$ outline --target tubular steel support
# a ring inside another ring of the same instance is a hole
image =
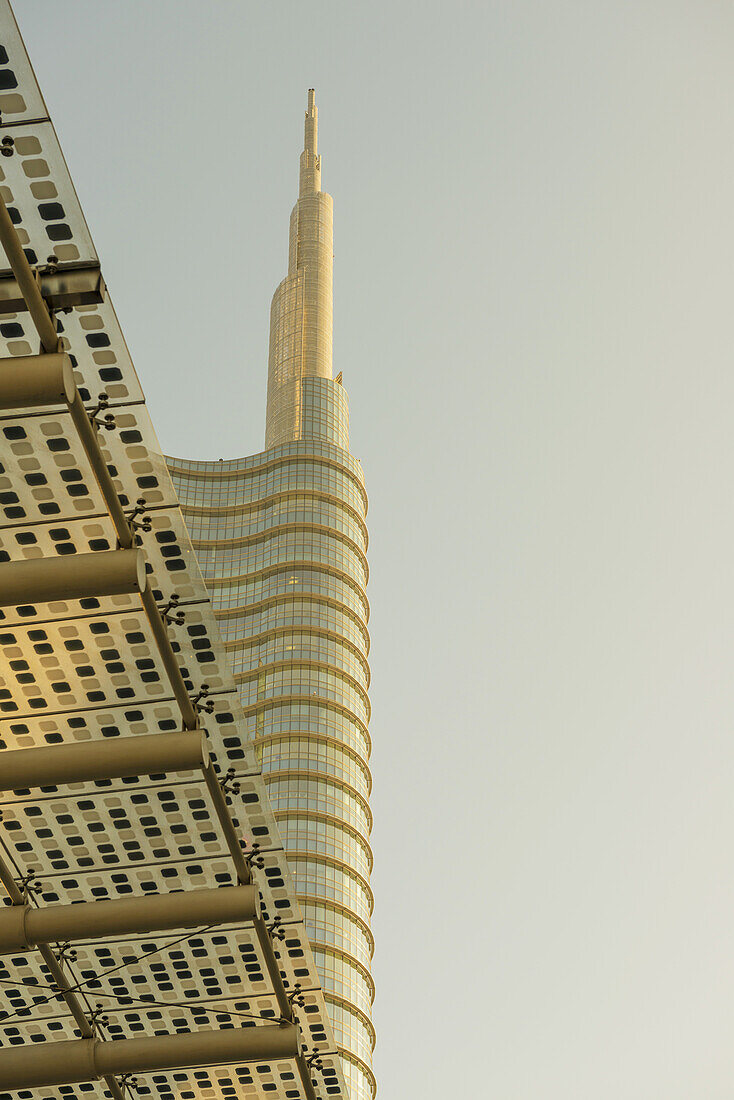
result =
[[[90,264],[85,266],[53,271],[47,270],[38,275],[42,297],[51,309],[63,309],[82,305],[101,304],[105,299],[105,285],[98,264]],[[17,280],[11,276],[0,277],[0,314],[4,315],[21,312],[27,309],[27,304]]]
[[[0,909],[0,954],[27,950],[40,944],[64,942],[210,925],[251,921],[259,915],[259,895],[255,886],[237,886],[174,893],[40,908],[17,905]]]
[[[0,856],[0,875],[13,907],[0,911],[0,950],[22,950],[36,944],[83,1037],[80,1041],[44,1044],[43,1059],[34,1045],[0,1050],[0,1087],[22,1089],[103,1079],[114,1100],[125,1100],[115,1075],[246,1061],[295,1058],[306,1100],[316,1100],[308,1066],[268,929],[259,912],[258,896],[222,791],[197,727],[199,723],[162,617],[146,579],[143,554],[132,549],[134,537],[103,456],[97,431],[86,411],[73,378],[69,357],[60,352],[60,343],[51,309],[103,301],[104,285],[98,268],[41,274],[31,268],[4,202],[0,197],[0,239],[15,279],[0,278],[0,315],[27,307],[40,338],[43,356],[22,358],[0,371],[0,409],[66,405],[117,532],[120,550],[56,560],[33,559],[0,565],[0,606],[139,592],[187,732],[124,739],[134,743],[135,768],[130,755],[131,746],[112,743],[58,746],[66,754],[50,757],[45,749],[12,752],[0,784],[5,789],[111,777],[200,767],[236,868],[239,886],[217,890],[32,909]],[[284,1022],[279,1025],[101,1042],[48,942],[239,920],[252,918]],[[185,744],[181,739],[196,731],[196,737]]]
[[[72,404],[76,389],[70,357],[63,352],[35,356],[21,356],[3,359],[0,363],[0,409],[9,410],[40,407],[45,405]]]
[[[192,1033],[109,1041],[81,1040],[45,1043],[42,1057],[36,1044],[0,1050],[0,1084],[7,1089],[22,1089],[88,1082],[109,1075],[181,1069],[254,1061],[267,1061],[297,1057],[300,1052],[300,1033],[296,1024],[278,1024],[219,1030],[200,1030]]]
[[[60,992],[81,1034],[86,1040],[94,1039],[94,1030],[84,1011],[81,1001],[71,989],[63,967],[52,950],[48,945],[39,945],[39,952],[53,980]],[[13,905],[13,906],[23,906],[25,899],[4,859],[0,855],[0,879]],[[125,1100],[122,1090],[113,1076],[106,1073],[104,1081],[114,1100]]]
[[[209,759],[205,736],[201,729],[174,733],[163,733],[15,750],[4,750],[0,770],[0,792],[78,782],[193,770],[207,766]]]
[[[278,961],[275,955],[272,941],[266,925],[262,919],[257,919],[254,924],[259,943],[265,957],[267,967],[271,979],[281,1015],[286,1019],[293,1019],[293,1009],[288,997],[280,972]]]
[[[252,871],[243,854],[235,828],[230,815],[228,805],[211,762],[202,768],[204,778],[236,869],[238,882],[245,884],[252,882]],[[294,1012],[285,987],[271,937],[264,920],[258,915],[254,920],[254,926],[282,1018],[289,1021],[294,1021]],[[305,1059],[299,1050],[296,1056],[297,1066],[303,1090],[307,1100],[317,1100],[311,1079],[311,1072]]]
[[[235,865],[238,882],[242,884],[248,884],[252,882],[251,868],[243,854],[235,828],[231,818],[225,795],[220,786],[213,764],[209,762],[202,770],[204,778],[232,858]],[[258,915],[253,921],[257,937],[267,968],[281,1016],[285,1020],[293,1022],[295,1018],[293,1008],[283,981],[271,937],[265,921]],[[311,1072],[306,1060],[299,1050],[296,1056],[297,1067],[306,1100],[317,1100],[311,1078]]]
[[[145,560],[141,551],[131,549],[91,553],[54,558],[40,558],[0,563],[0,607],[123,594],[141,593],[145,585]]]
[[[170,641],[165,624],[149,586],[146,584],[141,593],[142,602],[162,660],[182,715],[184,726],[190,730],[198,726],[197,712],[191,700]]]
[[[103,496],[116,531],[119,544],[123,548],[130,548],[133,543],[133,536],[100,448],[97,430],[92,424],[82,402],[80,394],[75,386],[73,399],[68,404],[69,411],[81,443]]]
[[[252,875],[250,867],[242,851],[237,833],[231,818],[226,800],[211,762],[207,762],[202,768],[204,779],[236,869],[238,881],[242,884],[246,885],[252,882]]]
[[[64,404],[69,413],[114,525],[120,547],[129,549],[133,544],[133,535],[102,453],[97,430],[86,411],[74,379],[71,358],[61,351],[41,355],[6,359],[0,364],[0,410],[40,407],[47,405]]]
[[[57,352],[59,341],[54,320],[42,295],[39,283],[24,252],[16,231],[13,225],[4,200],[0,197],[0,240],[19,288],[40,338],[43,350],[48,353]]]
[[[295,1021],[294,1011],[285,988],[271,937],[266,924],[262,918],[256,918],[254,924],[259,943],[265,959],[268,971],[282,1018],[289,1021]],[[306,1100],[317,1100],[311,1077],[311,1071],[305,1058],[299,1048],[296,1058],[297,1067]]]
[[[307,1100],[318,1100],[312,1082],[310,1068],[306,1059],[300,1050],[296,1057],[296,1061],[302,1086]]]

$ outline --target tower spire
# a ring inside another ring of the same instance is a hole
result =
[[[299,196],[303,197],[321,191],[321,172],[320,157],[317,152],[318,132],[318,110],[315,104],[315,89],[308,89],[308,107],[305,115],[304,138],[304,148],[300,160],[300,175]]]
[[[312,436],[317,432],[332,431],[332,421],[339,424],[339,444],[348,447],[346,400],[342,387],[333,382],[332,363],[333,299],[333,205],[331,196],[321,191],[321,159],[318,153],[318,114],[314,89],[309,89],[304,129],[304,147],[300,157],[299,197],[291,214],[290,224],[288,274],[278,287],[272,300],[266,426],[266,448]],[[327,390],[313,379],[329,382],[329,401],[339,406],[339,416],[329,417],[316,413],[316,395],[323,397]]]

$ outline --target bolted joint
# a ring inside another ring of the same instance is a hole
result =
[[[282,923],[282,919],[280,916],[276,916],[272,922],[272,923],[267,926],[267,930],[270,937],[273,940],[283,941],[285,939],[286,933]]]
[[[159,610],[162,620],[168,625],[183,625],[184,621],[184,613],[177,610],[179,604],[180,598],[177,593],[172,593],[168,601],[165,605],[159,605]],[[150,523],[147,529],[151,529]],[[150,520],[150,517],[143,518]]]
[[[113,430],[116,425],[115,416],[111,413],[107,413],[102,415],[109,406],[109,397],[104,391],[98,395],[98,405],[92,410],[87,412],[91,425],[97,429]]]
[[[109,1022],[109,1016],[105,1011],[104,1007],[101,1003],[97,1002],[93,1011],[89,1013],[88,1018],[91,1026],[102,1034]]]
[[[208,698],[210,689],[208,684],[203,683],[196,695],[192,697],[191,701],[197,713],[204,713],[209,714],[213,713],[214,707],[214,701]]]
[[[234,794],[239,794],[241,789],[241,783],[235,779],[236,771],[234,767],[230,767],[227,771],[224,777],[220,777],[218,780],[220,788],[225,795]]]
[[[46,258],[46,264],[43,266],[39,266],[36,270],[40,276],[47,275],[54,275],[57,273],[60,261],[55,254],[52,254]],[[67,307],[62,311],[67,313]],[[68,307],[69,312],[72,307]]]
[[[265,863],[263,856],[260,853],[260,845],[256,842],[252,844],[252,845],[249,851],[244,854],[244,858],[248,866],[260,870],[264,869]]]
[[[67,962],[76,962],[78,955],[76,949],[72,948],[70,942],[67,941],[59,944],[56,954],[57,959],[62,963]]]
[[[43,890],[43,886],[41,882],[35,881],[36,872],[35,869],[31,869],[17,881],[24,900],[29,901],[32,897],[36,897],[42,894]]]
[[[136,502],[136,506],[130,511],[125,513],[131,531],[139,530],[147,533],[152,530],[152,522],[150,514],[143,514],[147,505],[145,497],[139,497]]]

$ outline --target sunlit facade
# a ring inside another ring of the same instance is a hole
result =
[[[349,452],[348,400],[340,378],[332,379],[332,198],[320,191],[320,158],[317,153],[317,110],[310,92],[298,199],[291,218],[288,274],[276,291],[272,305],[265,451],[243,459],[207,462],[168,458],[169,467],[230,656],[241,699],[296,883],[352,1100],[370,1100],[376,1090],[371,1065],[374,1036],[372,1025],[371,849],[369,702],[366,497],[361,465]]]

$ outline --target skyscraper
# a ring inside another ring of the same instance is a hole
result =
[[[321,159],[317,151],[317,111],[313,89],[308,97],[298,199],[291,215],[288,272],[274,293],[271,311],[265,450],[246,458],[223,461],[167,460],[234,670],[240,696],[296,884],[352,1099],[371,1100],[376,1088],[370,1064],[375,1035],[372,1026],[370,846],[369,702],[366,497],[361,464],[349,451],[349,406],[340,375],[332,377],[332,321],[333,221],[331,196],[321,191]]]

